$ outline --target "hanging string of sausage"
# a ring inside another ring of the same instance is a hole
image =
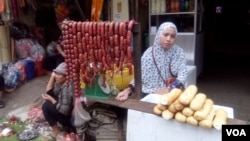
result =
[[[126,21],[122,22],[109,21],[105,22],[82,22],[72,21],[64,21],[62,25],[62,29],[63,43],[66,56],[65,61],[67,65],[67,72],[66,81],[69,82],[70,80],[74,82],[74,86],[75,96],[79,96],[81,90],[80,83],[83,82],[87,85],[91,85],[94,81],[97,75],[102,77],[102,85],[105,85],[106,75],[105,75],[107,71],[111,71],[110,76],[112,78],[114,73],[122,72],[123,68],[127,67],[129,69],[129,73],[133,75],[132,64],[133,64],[132,49],[131,45],[132,43],[132,30],[135,20]]]

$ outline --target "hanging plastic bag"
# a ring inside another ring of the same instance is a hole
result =
[[[33,40],[33,44],[34,42],[33,46],[30,47],[29,51],[30,57],[31,57],[36,60],[41,59],[43,59],[45,56],[45,50],[41,44],[36,40]]]
[[[10,89],[11,91],[15,89],[16,89],[16,88],[18,85],[20,81],[20,71],[14,67],[14,64],[9,64],[8,69],[9,70],[5,73],[3,75],[5,82],[5,87],[6,89]]]
[[[32,39],[30,38],[22,38],[24,39],[15,40],[15,48],[16,54],[18,59],[22,59],[25,58],[30,57],[30,50],[34,45],[35,47],[35,45]]]
[[[85,123],[91,120],[91,116],[90,115],[83,107],[80,100],[80,97],[76,97],[75,100],[75,104],[73,112],[75,113],[73,113],[74,121],[74,126],[76,127],[80,127],[85,125]]]
[[[101,13],[103,6],[103,0],[94,0],[92,1],[91,14],[91,21],[95,21],[99,22],[100,21]]]
[[[117,113],[117,109],[115,109],[115,107],[105,104],[99,103],[95,103],[87,107],[87,110],[90,114],[92,118],[90,122],[89,121],[89,126],[93,128],[96,128],[103,125],[108,124],[112,124],[116,121],[118,117]]]
[[[24,82],[26,80],[27,74],[26,76],[26,71],[25,64],[23,60],[18,60],[14,65],[16,69],[18,69],[20,72],[20,82]]]

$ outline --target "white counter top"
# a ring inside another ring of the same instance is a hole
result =
[[[173,119],[169,120],[163,119],[162,117],[152,114],[151,114],[129,109],[128,111],[127,128],[127,141],[185,141],[221,141],[221,131],[217,130],[213,128],[209,129],[184,123],[179,122]],[[142,101],[148,101],[146,102],[156,103],[159,101],[160,95],[155,94],[151,94],[142,99]],[[216,108],[221,107],[221,108],[225,108],[228,114],[228,117],[233,118],[233,109],[229,107],[219,106],[220,105],[215,105]]]

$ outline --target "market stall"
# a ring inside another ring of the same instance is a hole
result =
[[[155,98],[146,98],[141,101],[139,100],[141,96],[140,71],[140,54],[134,53],[138,50],[136,35],[136,25],[134,21],[124,22],[80,22],[68,21],[63,28],[63,33],[65,36],[66,54],[68,53],[66,60],[68,67],[68,81],[73,80],[75,85],[75,97],[83,94],[90,99],[94,101],[123,108],[129,109],[128,113],[127,132],[127,140],[148,140],[166,140],[164,139],[176,140],[180,139],[179,132],[184,132],[182,139],[191,140],[221,140],[221,132],[213,128],[212,129],[192,125],[173,120],[168,120],[164,119],[155,113],[154,109],[157,103],[147,100]],[[110,95],[111,91],[106,82],[111,76],[109,71],[116,73],[122,73],[125,68],[130,69],[128,68],[130,63],[134,63],[134,75],[136,83],[136,89],[134,97],[124,102],[115,101],[113,95]],[[225,115],[223,124],[247,124],[243,121],[233,119],[233,108],[221,106]],[[207,115],[200,119],[196,119],[196,125],[201,121],[205,119]],[[196,91],[190,99],[190,102],[194,97],[197,91]],[[97,94],[101,94],[105,96],[103,97],[100,95],[93,97],[92,96]],[[131,43],[134,51],[132,56]],[[96,86],[100,88],[100,91],[97,91]],[[155,126],[159,127],[156,131],[154,127]],[[221,107],[218,105],[214,105],[214,107]],[[146,136],[152,134],[153,132],[154,136]],[[133,61],[130,60],[130,57],[133,57]],[[113,67],[109,67],[110,63]],[[205,137],[210,135],[210,138]],[[204,101],[206,98],[202,97]],[[207,109],[209,114],[210,110]],[[195,135],[198,133],[199,136]]]
[[[127,100],[123,102],[116,101],[113,99],[94,99],[95,101],[112,105],[127,109],[128,109],[127,123],[126,138],[127,141],[135,141],[139,140],[150,141],[154,140],[157,141],[174,140],[201,141],[211,141],[209,140],[219,141],[221,140],[222,132],[214,128],[206,128],[192,125],[174,120],[174,119],[167,120],[160,116],[156,114],[153,110],[157,103],[159,99],[159,95],[151,94],[141,100],[137,100],[132,98]],[[228,115],[227,120],[227,125],[246,125],[248,122],[234,118],[234,112],[232,108],[219,105],[214,105],[215,108],[223,108],[227,111]]]

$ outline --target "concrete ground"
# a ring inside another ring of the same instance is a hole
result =
[[[4,101],[6,105],[5,108],[0,109],[0,118],[4,117],[5,116],[12,111],[13,111],[21,107],[24,107],[33,103],[39,99],[40,97],[41,99],[41,94],[45,92],[45,89],[50,76],[48,72],[47,74],[43,76],[35,77],[34,79],[27,81],[19,86],[18,87],[16,90],[11,93],[7,93],[5,92],[3,96],[3,101]]]

